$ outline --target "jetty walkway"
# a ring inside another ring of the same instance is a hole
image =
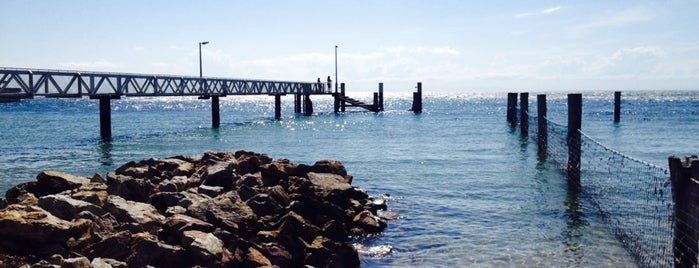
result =
[[[345,96],[344,82],[339,89],[332,89],[324,83],[242,79],[144,74],[54,70],[0,67],[0,101],[10,101],[37,97],[58,98],[78,98],[87,97],[100,100],[100,127],[103,140],[111,140],[111,127],[110,100],[125,97],[156,97],[179,96],[195,96],[201,99],[211,99],[212,109],[212,128],[218,128],[220,124],[219,98],[231,95],[269,95],[275,97],[275,119],[281,119],[281,96],[295,94],[295,112],[309,115],[313,113],[310,95],[330,95],[334,97],[334,112],[345,112],[345,107],[361,107],[376,112],[383,111],[383,88],[381,83],[371,105]]]

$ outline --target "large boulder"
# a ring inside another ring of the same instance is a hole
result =
[[[223,241],[216,237],[215,235],[196,230],[183,231],[182,242],[182,246],[186,249],[196,258],[202,263],[209,263],[221,260],[225,250]]]
[[[109,196],[105,205],[105,208],[121,223],[129,230],[137,232],[142,231],[151,232],[156,233],[165,219],[165,217],[159,213],[156,208],[149,204],[125,200],[124,198],[117,196]]]
[[[13,204],[0,211],[0,236],[4,239],[12,239],[23,243],[36,244],[65,241],[71,234],[72,223],[68,221],[58,218],[42,208],[35,206],[28,206]]]
[[[34,194],[38,197],[46,195],[58,193],[63,191],[76,189],[80,187],[85,184],[89,184],[91,182],[88,178],[76,176],[57,171],[45,171],[36,176],[37,181],[36,188]]]
[[[212,199],[197,202],[188,207],[187,214],[198,219],[217,225],[224,220],[229,220],[237,222],[252,222],[256,220],[255,214],[250,207],[243,202],[235,191],[231,191],[220,195]]]
[[[65,220],[72,220],[79,213],[83,211],[87,211],[100,216],[106,212],[100,207],[88,202],[74,199],[64,195],[47,195],[39,198],[38,205],[45,210],[58,217]]]

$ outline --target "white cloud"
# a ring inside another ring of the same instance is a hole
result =
[[[557,12],[562,9],[562,6],[554,6],[556,7],[551,7],[547,8],[534,12],[528,12],[516,14],[514,17],[517,19],[540,15],[544,15],[551,14]]]
[[[608,13],[592,18],[590,22],[575,26],[574,29],[579,30],[585,30],[609,27],[619,27],[637,23],[649,21],[655,18],[656,14],[651,10],[641,7],[637,7],[633,8],[627,9],[621,11]]]

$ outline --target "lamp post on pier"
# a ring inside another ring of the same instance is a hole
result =
[[[202,68],[202,56],[201,49],[202,45],[210,44],[209,43],[209,41],[202,41],[204,42],[199,42],[199,64],[200,78],[203,77]]]

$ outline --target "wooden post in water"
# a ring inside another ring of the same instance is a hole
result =
[[[211,108],[212,114],[212,128],[217,129],[215,128],[219,128],[220,124],[220,109],[219,96],[213,96],[211,97],[212,101],[212,110]]]
[[[567,171],[569,188],[579,192],[581,186],[580,180],[581,162],[580,164],[581,156],[581,133],[582,101],[582,94],[568,94],[568,131],[567,135],[568,155],[568,160]]]
[[[413,102],[411,110],[412,111],[417,114],[422,112],[422,83],[418,81],[417,86],[417,91],[413,93]]]
[[[672,198],[674,205],[673,220],[674,218],[673,245],[675,267],[695,267],[697,262],[699,235],[699,225],[697,221],[699,210],[697,207],[699,199],[699,186],[696,181],[699,177],[699,160],[696,156],[688,157],[684,164],[677,156],[671,156],[669,159],[670,179],[672,191]]]
[[[614,91],[614,122],[616,123],[620,122],[620,115],[621,109],[620,110],[621,103],[620,105],[621,99],[621,93],[620,91],[616,91],[615,93]]]
[[[313,107],[312,102],[310,98],[310,94],[306,94],[305,97],[304,104],[304,116],[311,116],[313,113]]]
[[[275,120],[280,120],[281,118],[281,95],[277,94],[274,95],[275,99]]]
[[[547,118],[547,113],[546,94],[538,94],[537,97],[537,116],[538,114],[537,121],[537,141],[539,153],[546,156],[547,150],[547,123],[546,116]]]
[[[301,113],[302,109],[302,95],[300,94],[295,94],[294,97],[294,110],[296,114]]]
[[[378,106],[379,104],[378,109],[379,111],[383,111],[384,109],[384,105],[383,88],[383,82],[379,83],[379,88],[378,95],[379,101]]]
[[[520,106],[520,119],[521,123],[520,128],[522,137],[528,137],[529,120],[528,117],[528,96],[529,94],[525,92],[521,93],[520,92],[520,97],[521,101]]]
[[[100,130],[102,141],[106,142],[111,140],[111,121],[110,96],[99,97],[100,109]]]
[[[517,97],[517,93],[508,93],[507,114],[507,120],[512,126],[516,125],[517,121],[516,115]]]
[[[342,97],[346,96],[345,89],[345,83],[341,83],[340,86],[341,91],[340,93]],[[341,101],[340,107],[340,111],[344,113],[346,110],[346,103],[343,101]]]

